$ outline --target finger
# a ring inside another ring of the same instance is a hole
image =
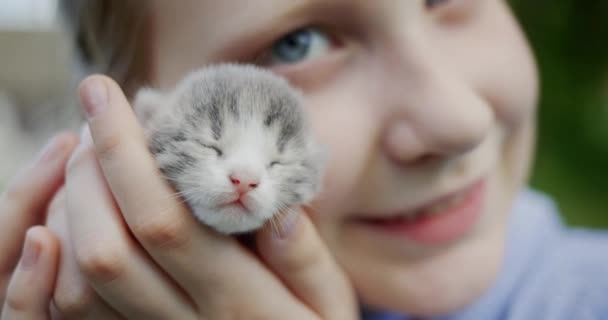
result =
[[[0,273],[9,274],[14,268],[20,253],[26,231],[30,227],[43,221],[45,209],[56,190],[62,183],[64,175],[64,168],[68,158],[77,143],[77,138],[74,134],[64,133],[53,138],[35,162],[26,167],[8,186],[6,190],[0,197]]]
[[[258,233],[257,243],[260,254],[269,267],[277,274],[296,296],[318,313],[324,319],[355,319],[356,307],[354,293],[345,275],[340,269],[321,239],[306,214],[302,213],[291,213],[283,219],[278,230],[269,226],[266,227]]]
[[[80,87],[81,101],[87,115],[94,142],[96,155],[112,193],[131,231],[147,251],[196,302],[202,312],[212,319],[216,316],[226,317],[226,306],[247,304],[267,316],[272,311],[291,310],[291,315],[305,319],[311,315],[308,309],[295,299],[288,299],[293,296],[259,260],[240,246],[234,239],[212,232],[194,219],[185,205],[172,196],[174,192],[162,178],[155,162],[147,149],[145,139],[129,104],[117,84],[109,78],[101,76],[92,76],[85,80]],[[279,308],[273,301],[284,301]],[[280,319],[280,314],[273,314]]]
[[[129,104],[117,84],[109,78],[101,76],[94,76],[85,80],[81,86],[81,102],[87,112],[96,154],[105,177],[126,221],[137,238],[153,255],[166,250],[180,247],[190,241],[189,236],[194,233],[198,224],[183,204],[172,196],[174,192],[161,177],[155,161],[150,154],[146,146],[146,141]],[[226,240],[211,233],[206,233],[210,242],[220,242]],[[204,230],[197,233],[205,234]]]
[[[161,177],[155,162],[148,150],[143,135],[130,106],[119,87],[111,79],[101,76],[94,76],[85,80],[81,86],[81,101],[87,114],[97,157],[102,168],[105,177],[124,217],[134,235],[146,249],[182,286],[198,286],[199,282],[192,278],[192,258],[213,250],[226,253],[233,252],[239,248],[234,241],[204,230],[181,202],[171,195],[174,193]],[[214,254],[210,253],[206,260],[210,263]]]
[[[2,311],[2,319],[9,319],[14,320],[25,319],[29,320],[42,319],[49,319],[49,307],[55,281],[59,251],[56,238],[44,227],[38,226],[30,229],[27,233],[22,255],[19,263],[12,277],[8,288],[6,301]]]
[[[58,237],[61,253],[58,268],[57,278],[53,295],[53,301],[51,310],[52,314],[60,315],[60,319],[71,320],[104,319],[113,320],[117,320],[122,318],[99,297],[81,273],[75,260],[71,241],[69,237],[69,232],[67,224],[67,209],[65,201],[65,188],[61,188],[58,192],[49,207],[47,223],[48,228]]]
[[[66,184],[68,213],[68,225],[74,255],[80,269],[98,294],[123,316],[130,319],[195,319],[195,313],[192,306],[182,293],[139,248],[128,233],[98,165],[91,145],[86,142],[74,152],[69,162]]]

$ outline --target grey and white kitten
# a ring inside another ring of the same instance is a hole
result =
[[[258,228],[281,211],[310,202],[320,189],[325,155],[321,147],[314,139],[310,125],[301,104],[301,96],[283,79],[261,68],[245,65],[224,64],[205,68],[187,75],[171,92],[164,93],[150,89],[140,89],[135,100],[135,109],[147,137],[150,150],[155,157],[161,171],[187,203],[196,217],[205,224],[222,233],[228,234],[248,232]]]

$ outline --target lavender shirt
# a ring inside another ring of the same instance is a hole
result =
[[[568,228],[561,223],[555,204],[547,197],[537,192],[528,190],[521,193],[516,202],[511,216],[507,240],[507,251],[502,270],[493,286],[477,301],[458,313],[429,319],[438,320],[575,320],[608,319],[608,232],[602,232]],[[362,318],[366,320],[409,320],[420,319],[392,313],[365,310]]]

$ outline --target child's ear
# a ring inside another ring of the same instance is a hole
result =
[[[161,93],[153,89],[149,88],[141,88],[137,93],[134,100],[133,105],[134,110],[137,117],[141,125],[145,127],[147,123],[151,118],[163,105],[164,97]]]

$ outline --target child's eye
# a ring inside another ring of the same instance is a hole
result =
[[[293,32],[283,37],[273,44],[267,56],[263,58],[263,64],[270,66],[285,64],[295,64],[324,54],[331,48],[331,41],[328,36],[319,30],[314,28],[305,28]]]
[[[430,10],[430,9],[434,9],[434,8],[442,5],[445,4],[451,0],[425,0],[425,7]]]

